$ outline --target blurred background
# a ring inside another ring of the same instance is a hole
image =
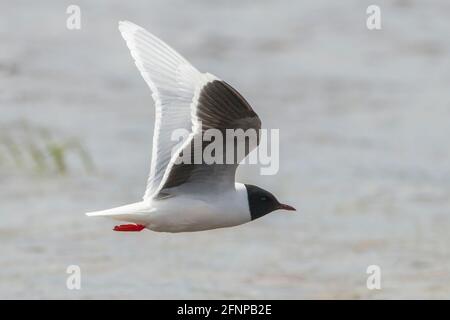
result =
[[[444,0],[340,1],[184,1],[178,0],[126,1],[1,1],[0,11],[0,298],[139,298],[216,298],[318,299],[450,298],[450,154],[448,141],[450,132],[450,44],[448,40],[450,3]],[[273,191],[280,199],[298,208],[297,214],[275,213],[247,225],[226,229],[183,234],[111,232],[114,220],[85,218],[84,212],[108,208],[140,200],[144,192],[149,166],[155,113],[151,93],[139,73],[117,28],[118,20],[134,21],[170,44],[200,70],[213,73],[239,89],[262,119],[264,128],[280,128],[280,170],[276,176],[260,176],[258,165],[244,166],[238,170],[238,181],[256,184]],[[382,30],[367,30],[367,7],[372,4],[380,5]],[[81,8],[81,30],[66,29],[67,7],[73,3]],[[82,290],[67,290],[68,265],[80,265]],[[381,290],[367,290],[367,266],[378,265],[381,270]]]

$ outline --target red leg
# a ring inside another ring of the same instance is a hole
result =
[[[127,224],[123,225],[115,226],[113,230],[115,231],[130,232],[137,232],[142,231],[145,227],[144,225],[136,224]]]

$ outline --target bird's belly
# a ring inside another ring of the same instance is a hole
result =
[[[237,208],[233,208],[232,204],[225,212],[221,206],[213,205],[201,200],[181,199],[174,198],[172,199],[162,200],[161,203],[155,203],[154,206],[155,209],[150,218],[147,228],[154,231],[165,232],[184,232],[201,231],[211,229],[235,226],[250,221],[246,214]]]

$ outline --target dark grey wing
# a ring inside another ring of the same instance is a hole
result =
[[[214,80],[205,84],[199,93],[197,102],[194,108],[192,116],[194,131],[179,152],[174,158],[190,159],[190,161],[175,161],[167,171],[160,193],[170,193],[169,189],[186,184],[193,188],[199,186],[213,190],[220,188],[234,188],[235,173],[238,165],[259,143],[259,130],[261,126],[261,121],[249,104],[237,91],[224,81]],[[200,164],[195,157],[196,152],[201,151],[203,156],[203,150],[216,140],[207,141],[200,139],[208,129],[214,129],[224,137],[215,143],[222,143],[222,148],[218,148],[215,159],[223,159],[219,163],[207,164],[202,156]],[[227,129],[232,132],[249,133],[234,138],[232,143],[226,143]],[[233,156],[229,157],[231,150]]]

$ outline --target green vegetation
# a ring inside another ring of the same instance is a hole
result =
[[[22,170],[42,174],[51,174],[64,175],[75,169],[77,165],[86,172],[91,172],[95,169],[92,160],[87,150],[78,139],[71,137],[63,137],[60,133],[50,132],[47,128],[32,126],[28,123],[23,121],[0,129],[0,168],[5,167],[12,166]]]

